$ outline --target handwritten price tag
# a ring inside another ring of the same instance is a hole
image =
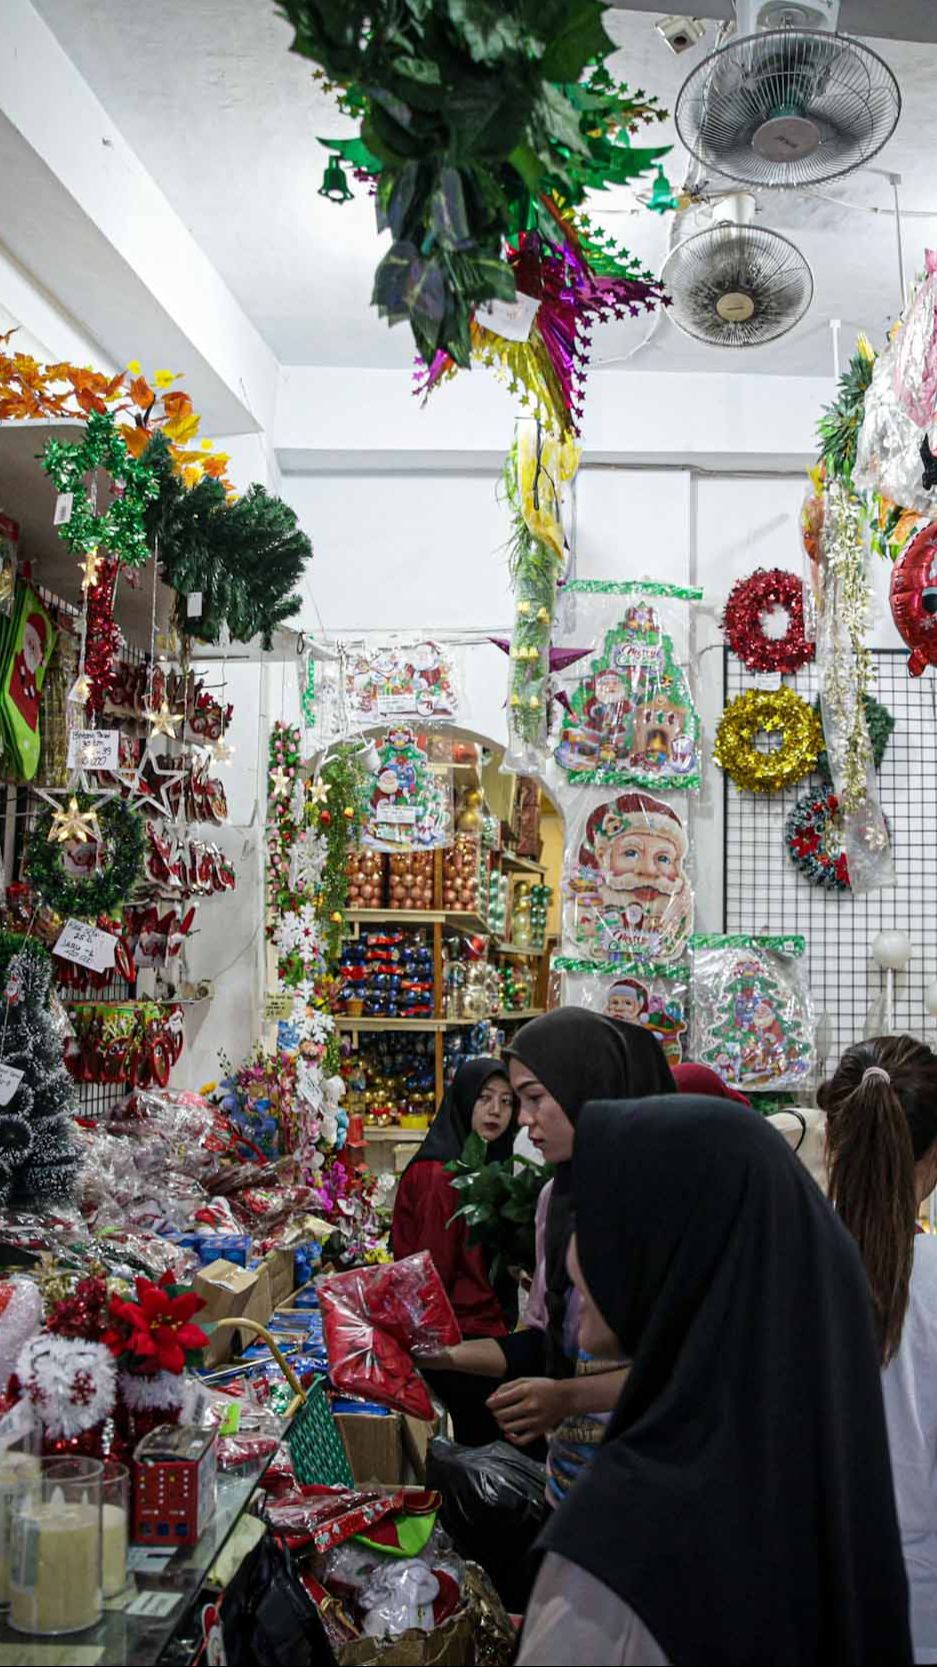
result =
[[[115,729],[105,729],[97,730],[77,729],[70,732],[67,763],[69,768],[108,771],[116,771],[119,765],[119,732]]]
[[[6,1064],[0,1064],[0,1107],[6,1106],[10,1102],[21,1083],[25,1074],[23,1070],[15,1068]]]
[[[529,338],[540,303],[534,298],[519,292],[514,302],[496,300],[477,308],[476,317],[486,328],[505,339],[517,342],[526,342]]]
[[[112,934],[102,931],[84,922],[69,918],[54,947],[53,954],[96,972],[104,972],[114,966],[117,942]]]
[[[286,1021],[292,1018],[294,1003],[292,995],[276,992],[266,993],[264,1011],[265,1021]]]

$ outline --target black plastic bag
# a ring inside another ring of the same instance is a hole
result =
[[[483,1447],[465,1447],[436,1438],[429,1445],[425,1485],[442,1493],[441,1521],[462,1556],[485,1567],[505,1606],[514,1613],[524,1612],[537,1567],[531,1550],[549,1511],[545,1501],[546,1468],[510,1444],[499,1441]]]
[[[288,1553],[268,1533],[245,1561],[223,1596],[221,1614],[228,1667],[335,1667],[335,1660],[317,1608],[294,1572]]]

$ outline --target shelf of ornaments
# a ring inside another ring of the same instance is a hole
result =
[[[82,602],[81,571],[77,559],[68,551],[53,521],[58,492],[39,460],[48,440],[72,441],[84,433],[84,424],[76,419],[0,422],[0,510],[19,524],[18,564],[22,572],[25,563],[32,582],[49,592],[70,610],[78,611]],[[152,633],[154,601],[152,566],[138,572],[123,568],[115,597],[115,616],[128,644],[148,651]],[[216,645],[191,642],[191,659],[200,661],[253,662],[294,661],[303,651],[302,634],[283,626],[275,633],[271,649],[265,652],[259,637],[247,644]],[[175,592],[158,579],[156,586],[156,631],[167,632],[175,603]],[[94,476],[99,502],[106,502],[111,490],[110,476],[98,469]]]

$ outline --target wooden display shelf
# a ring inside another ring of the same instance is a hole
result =
[[[518,1010],[503,1010],[496,1015],[499,1022],[527,1021],[540,1016],[544,1013],[545,1009],[541,1008],[531,1008]]]
[[[518,956],[537,958],[541,957],[545,952],[545,947],[523,947],[509,942],[501,942],[496,945],[496,952]]]
[[[360,1016],[338,1015],[335,1019],[336,1028],[341,1031],[354,1031],[375,1032],[384,1031],[441,1032],[473,1025],[478,1021],[471,1019],[452,1020],[433,1017],[423,1018],[397,1018],[377,1016]]]
[[[494,853],[506,867],[520,872],[538,874],[542,877],[546,873],[545,865],[532,859],[522,857],[508,851],[498,851]]]
[[[346,911],[346,921],[363,925],[394,924],[420,926],[439,925],[472,933],[492,936],[490,929],[479,914],[471,912],[436,910],[395,910],[390,906],[377,908],[353,908]]]
[[[422,1129],[403,1128],[399,1126],[385,1125],[378,1125],[370,1126],[365,1124],[363,1128],[364,1141],[366,1145],[375,1142],[404,1142],[417,1144],[423,1142],[429,1132],[430,1125]]]

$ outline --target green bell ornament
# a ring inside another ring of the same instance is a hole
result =
[[[331,156],[328,162],[318,194],[334,202],[344,202],[352,199],[353,193],[349,186],[340,161],[337,156]]]
[[[668,179],[662,167],[658,167],[656,176],[646,205],[651,211],[663,214],[678,209],[678,203]]]

